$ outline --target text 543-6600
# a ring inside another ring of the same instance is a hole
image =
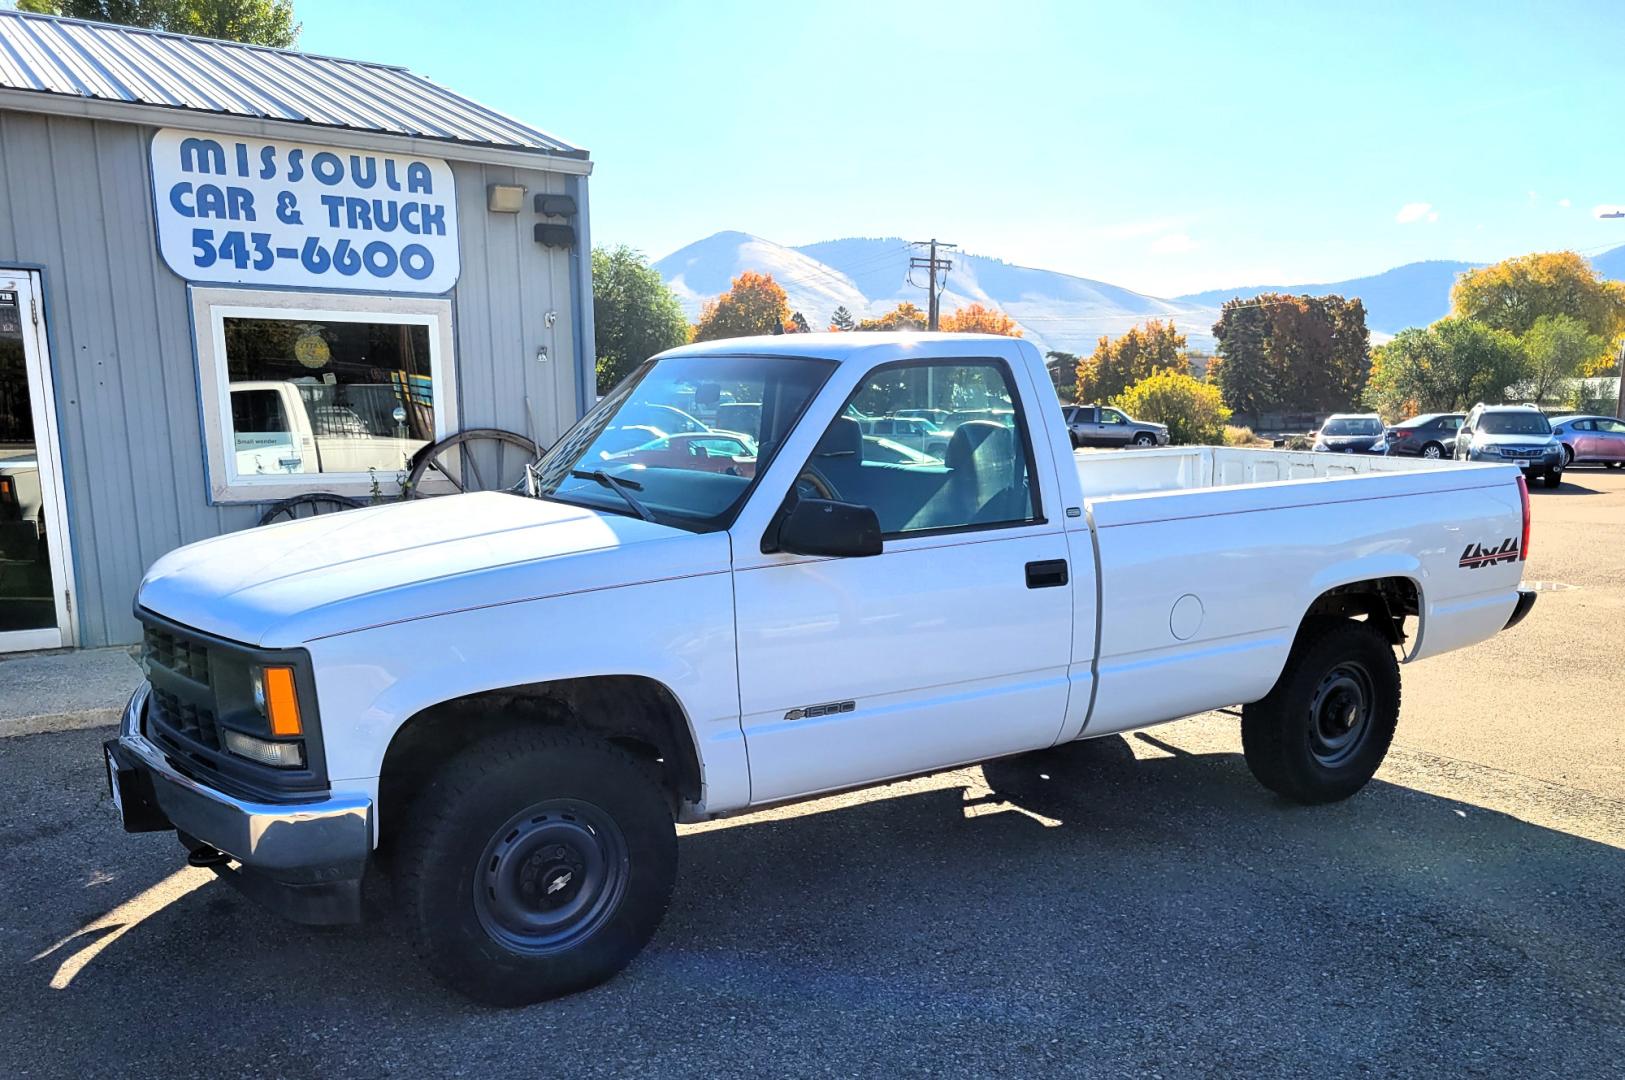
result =
[[[279,260],[298,260],[306,271],[315,274],[335,273],[345,277],[353,277],[364,271],[376,278],[389,278],[400,272],[415,280],[426,280],[434,271],[434,256],[424,245],[412,243],[398,249],[388,241],[374,240],[362,246],[353,245],[347,238],[338,239],[330,249],[317,236],[306,237],[300,247],[274,244],[271,233],[231,230],[220,233],[208,228],[193,228],[192,233],[192,253],[194,266],[204,270],[221,262],[229,263],[240,270],[252,269],[261,272],[271,269]]]

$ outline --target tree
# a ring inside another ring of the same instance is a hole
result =
[[[598,392],[605,393],[651,355],[688,342],[689,326],[676,297],[639,251],[623,246],[612,249],[595,248],[592,253],[592,272]]]
[[[785,290],[769,276],[748,270],[733,280],[730,290],[705,305],[694,331],[694,341],[704,341],[758,335],[782,333],[785,325],[792,315]]]
[[[1625,283],[1605,281],[1584,257],[1570,251],[1519,256],[1462,275],[1452,290],[1452,315],[1459,319],[1474,319],[1488,327],[1521,335],[1528,333],[1542,316],[1567,315],[1582,321],[1588,333],[1612,343],[1625,328]]]
[[[1572,315],[1542,315],[1523,337],[1522,343],[1528,362],[1528,392],[1531,400],[1538,403],[1546,401],[1559,386],[1579,376],[1599,356],[1605,354],[1606,344],[1602,338],[1589,332],[1585,324]]]
[[[1132,385],[1159,371],[1187,372],[1188,368],[1183,354],[1187,343],[1186,337],[1178,332],[1173,322],[1149,319],[1143,329],[1137,326],[1115,339],[1102,335],[1092,355],[1076,366],[1076,391],[1080,399],[1103,401],[1116,396]]]
[[[842,332],[856,330],[857,324],[850,311],[843,305],[837,307],[830,320],[829,328],[830,332]]]
[[[1223,445],[1224,427],[1232,412],[1225,407],[1218,389],[1181,372],[1163,369],[1137,382],[1109,402],[1136,419],[1151,421],[1168,425],[1171,443],[1180,444],[1193,443]]]
[[[1530,371],[1522,342],[1514,335],[1470,319],[1445,318],[1426,328],[1406,329],[1377,350],[1366,395],[1366,402],[1392,420],[1418,412],[1465,411],[1480,402],[1498,403],[1505,400],[1508,390],[1526,379]]]
[[[801,312],[797,311],[792,313],[790,320],[783,328],[783,333],[810,333],[810,326]]]
[[[1011,317],[997,309],[987,307],[979,303],[973,303],[939,319],[939,330],[946,332],[965,332],[993,334],[1012,337],[1022,337],[1022,331]]]
[[[1340,296],[1292,296],[1267,293],[1251,299],[1234,299],[1223,304],[1220,321],[1212,327],[1219,352],[1211,374],[1229,407],[1255,416],[1263,410],[1318,412],[1346,408],[1361,398],[1370,374],[1371,355],[1363,305],[1359,299],[1346,300]]]
[[[196,35],[278,48],[292,48],[296,43],[302,26],[295,22],[292,0],[19,0],[19,10]]]
[[[859,331],[873,331],[924,330],[928,321],[928,315],[911,302],[904,301],[899,303],[897,307],[881,316],[860,320],[855,328]]]

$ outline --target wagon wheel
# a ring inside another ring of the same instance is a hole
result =
[[[269,506],[262,514],[257,524],[262,526],[278,522],[304,519],[361,507],[365,504],[359,500],[335,493],[306,493],[281,500]]]
[[[504,430],[479,428],[460,432],[422,448],[414,455],[405,496],[411,498],[454,492],[500,491],[519,492],[524,491],[525,467],[541,456],[537,444],[526,437]]]

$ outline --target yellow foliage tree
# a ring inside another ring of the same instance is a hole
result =
[[[985,333],[1013,337],[1022,337],[1022,332],[1013,319],[1002,311],[974,302],[939,319],[939,329],[946,332]]]
[[[1585,331],[1606,343],[1615,341],[1625,329],[1625,283],[1606,281],[1582,255],[1569,251],[1518,256],[1463,274],[1452,290],[1452,316],[1475,320],[1489,327],[1522,336],[1530,332],[1542,317],[1569,316],[1583,323]]]
[[[751,271],[746,271],[733,280],[729,291],[706,303],[694,331],[694,340],[698,342],[746,336],[782,333],[792,314],[785,291],[771,276]]]
[[[922,330],[926,327],[928,320],[927,314],[911,302],[904,301],[891,311],[879,317],[860,320],[855,328],[859,331],[877,331]]]
[[[1093,354],[1077,365],[1076,393],[1078,401],[1106,401],[1160,370],[1188,374],[1189,366],[1185,356],[1186,337],[1178,332],[1173,322],[1149,319],[1142,328],[1137,326],[1115,339],[1101,336]]]

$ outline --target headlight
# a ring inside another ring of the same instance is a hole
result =
[[[1382,452],[1386,451],[1388,447],[1386,441],[1383,439],[1379,439],[1371,445],[1370,450],[1374,452]]]
[[[304,764],[303,742],[275,742],[259,738],[229,729],[221,729],[221,737],[226,749],[236,755],[275,768],[301,768]]]
[[[1317,440],[1313,447],[1314,451],[1319,452],[1325,452],[1329,451],[1329,447],[1325,442]]]

